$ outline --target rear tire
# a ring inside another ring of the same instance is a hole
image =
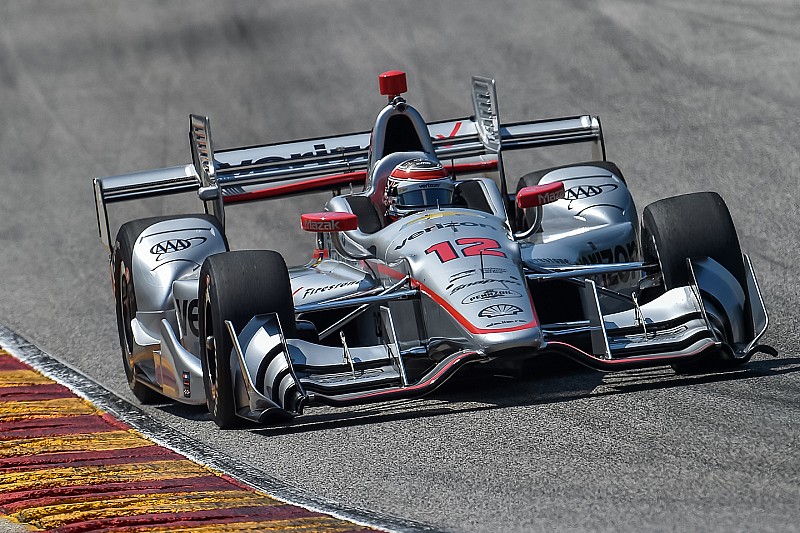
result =
[[[216,424],[223,429],[235,427],[243,421],[237,416],[231,362],[233,343],[225,325],[226,320],[231,321],[238,334],[255,315],[273,312],[278,314],[284,333],[288,337],[297,336],[293,302],[287,267],[281,255],[276,252],[248,250],[212,255],[205,260],[200,271],[199,295],[200,303],[200,352],[208,410]]]
[[[747,296],[747,284],[743,259],[737,234],[729,211],[723,199],[716,192],[704,192],[683,195],[659,200],[645,207],[643,213],[641,237],[642,258],[645,263],[658,263],[662,274],[664,291],[688,285],[691,277],[686,262],[686,258],[707,256],[718,262],[734,276]],[[715,356],[694,362],[672,365],[678,373],[691,373],[744,363],[746,360],[723,361],[720,353]],[[646,294],[642,301],[650,300],[664,292]]]

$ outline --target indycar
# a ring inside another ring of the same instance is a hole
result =
[[[644,208],[641,221],[621,170],[607,159],[600,118],[588,115],[509,123],[500,120],[494,79],[471,78],[472,117],[428,123],[406,99],[406,73],[392,70],[379,75],[380,94],[388,98],[370,131],[215,151],[208,117],[189,115],[190,165],[93,179],[100,237],[108,249],[123,364],[132,393],[143,403],[170,399],[189,404],[206,404],[215,423],[223,428],[291,419],[313,405],[344,406],[416,397],[430,393],[465,365],[481,365],[486,372],[515,368],[544,353],[560,354],[603,372],[666,365],[684,372],[705,364],[720,368],[746,363],[754,353],[775,351],[759,342],[769,322],[751,261],[742,252],[731,216],[721,196],[710,191],[661,199]],[[300,214],[301,227],[315,236],[310,262],[289,268],[280,253],[269,250],[230,250],[226,236],[225,206],[330,190],[331,197],[319,212]],[[203,212],[132,220],[123,224],[112,241],[108,207],[115,203],[177,193],[195,193]],[[591,159],[508,177],[502,156],[517,150],[540,150],[563,144],[589,144]],[[418,204],[406,197],[399,212],[401,179],[413,178]],[[431,177],[446,184],[446,196],[433,195]]]

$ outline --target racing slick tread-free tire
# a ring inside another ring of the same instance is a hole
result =
[[[205,260],[201,268],[199,285],[200,313],[200,352],[208,409],[215,423],[223,429],[236,427],[244,421],[237,416],[231,368],[232,341],[225,325],[226,320],[231,321],[237,334],[256,315],[272,312],[277,312],[285,337],[296,337],[296,326],[291,288],[285,261],[279,253],[273,251],[245,250],[212,255]]]
[[[709,256],[730,271],[745,290],[747,286],[741,248],[729,210],[720,195],[714,192],[703,192],[683,195],[657,201],[646,206],[643,212],[641,241],[644,262],[659,262],[666,290],[687,285],[690,277],[685,258]]]
[[[118,330],[124,368],[129,386],[136,398],[143,404],[159,403],[165,400],[165,396],[137,380],[131,364],[133,337],[131,322],[137,313],[136,294],[132,269],[132,258],[134,246],[140,235],[149,227],[160,222],[184,218],[179,216],[160,216],[133,220],[122,225],[117,233],[112,257],[115,304]],[[193,215],[193,218],[203,218],[218,226],[217,220],[208,215]]]
[[[715,192],[699,192],[668,198],[649,204],[643,211],[641,238],[642,256],[645,263],[657,262],[660,266],[664,291],[688,285],[691,277],[686,262],[686,258],[707,256],[718,262],[733,275],[747,296],[747,283],[743,258],[737,234],[729,211],[723,199]],[[692,373],[705,370],[744,363],[744,360],[723,361],[713,358],[672,366],[678,373]]]

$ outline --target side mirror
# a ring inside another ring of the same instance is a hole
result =
[[[517,192],[516,199],[517,206],[522,209],[541,206],[564,198],[565,194],[565,188],[562,181],[525,187]]]
[[[358,228],[358,219],[355,214],[344,212],[321,212],[317,213],[309,213],[301,215],[301,226],[303,230],[311,232],[326,233],[334,233],[344,231],[354,230]]]

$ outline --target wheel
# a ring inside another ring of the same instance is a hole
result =
[[[132,257],[134,245],[140,234],[150,226],[170,217],[153,217],[128,222],[119,229],[114,246],[113,261],[113,275],[117,324],[124,368],[129,386],[135,397],[143,404],[157,403],[165,400],[164,396],[137,380],[132,361],[134,342],[131,323],[137,312],[136,295],[132,270]]]
[[[657,201],[645,207],[643,213],[641,237],[642,258],[645,263],[658,263],[663,279],[663,290],[646,295],[642,301],[648,301],[668,290],[689,284],[691,276],[686,262],[686,258],[707,256],[718,262],[733,275],[747,296],[747,284],[744,265],[739,240],[729,210],[719,194],[712,192],[702,192],[673,197]],[[675,370],[682,373],[691,373],[721,366],[721,353],[717,356],[694,363],[672,365]],[[730,361],[734,366],[747,361],[739,359]]]
[[[685,261],[687,257],[709,256],[731,272],[746,292],[747,285],[742,255],[737,235],[728,208],[718,193],[704,192],[673,197],[654,202],[644,209],[641,234],[642,254],[645,262],[659,262],[666,290],[687,285],[691,277]]]
[[[204,261],[200,273],[199,295],[200,303],[200,351],[208,409],[215,423],[221,428],[237,427],[241,420],[237,416],[230,362],[233,348],[233,343],[225,325],[226,320],[231,321],[236,331],[240,332],[253,316],[270,312],[277,312],[285,335],[289,337],[296,337],[296,325],[290,284],[286,264],[279,253],[271,251],[249,251],[229,252],[210,256]]]

